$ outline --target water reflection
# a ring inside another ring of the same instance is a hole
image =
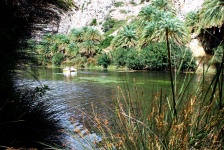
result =
[[[84,135],[86,131],[80,121],[82,118],[82,112],[92,113],[92,105],[97,106],[98,113],[106,115],[107,111],[105,105],[111,106],[112,101],[112,97],[115,92],[114,92],[117,88],[119,86],[125,89],[134,95],[137,94],[135,90],[137,86],[137,92],[141,94],[141,99],[146,101],[150,100],[152,94],[156,91],[161,91],[162,88],[169,93],[170,87],[170,82],[168,73],[160,72],[151,72],[147,71],[133,72],[111,72],[88,70],[80,70],[75,74],[63,74],[63,70],[59,68],[51,69],[40,68],[36,70],[38,72],[37,76],[43,85],[47,85],[50,89],[46,94],[43,99],[47,103],[51,104],[53,110],[60,110],[58,116],[61,120],[61,124],[70,132],[74,134],[74,131],[80,130]],[[74,136],[74,135],[68,136],[67,138],[70,142],[70,147],[76,147],[76,149],[82,149],[83,145],[80,145],[80,140],[88,149],[95,145],[91,145],[93,140],[98,141],[101,139],[94,132],[85,136],[85,138],[80,138],[79,135]],[[22,78],[17,82],[22,84],[26,84],[29,86],[34,87],[39,86],[39,82],[33,80],[29,74],[24,73]],[[176,84],[178,88],[183,84],[185,77],[187,80],[191,79],[192,75],[183,74],[177,77],[177,82]],[[195,77],[193,77],[193,81],[196,85],[199,76],[195,75]]]

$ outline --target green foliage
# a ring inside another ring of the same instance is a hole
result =
[[[53,65],[58,66],[60,66],[62,61],[63,61],[64,57],[65,56],[61,53],[57,53],[53,56],[52,61]]]
[[[95,18],[93,19],[92,20],[89,25],[92,26],[96,26],[97,24],[97,19]]]
[[[144,60],[141,55],[138,55],[138,51],[134,50],[136,49],[130,49],[119,48],[115,49],[115,50],[111,52],[113,63],[118,67],[124,67],[124,66],[130,69],[139,70],[144,68],[145,67],[145,63]]]
[[[69,36],[70,40],[74,42],[82,42],[84,39],[84,31],[83,30],[74,28],[74,29],[71,30],[68,36]]]
[[[161,10],[164,11],[168,11],[174,13],[175,11],[173,6],[172,5],[171,1],[169,0],[152,0],[151,5],[155,7],[157,9],[161,11]]]
[[[122,67],[126,65],[127,54],[127,50],[123,48],[118,48],[116,49],[111,52],[113,63],[118,67]]]
[[[97,48],[96,43],[95,45],[94,41],[88,40],[86,41],[81,44],[79,52],[88,57],[89,56],[93,56]]]
[[[113,41],[114,36],[107,36],[105,39],[100,42],[99,47],[100,49],[104,49],[110,46],[112,39]]]
[[[126,10],[122,9],[118,11],[122,14],[127,14],[128,12]]]
[[[123,29],[118,32],[116,37],[114,38],[112,42],[112,46],[115,47],[130,48],[136,46],[137,44],[137,37],[135,27],[132,25],[126,25],[128,26],[124,26]]]
[[[113,3],[115,7],[120,7],[124,5],[124,2],[120,1],[116,2]]]
[[[66,55],[65,56],[71,60],[72,59],[78,55],[79,53],[79,48],[77,44],[75,43],[70,43],[69,45],[68,43],[67,52],[66,50]]]
[[[156,8],[155,7],[151,5],[147,5],[147,6],[141,8],[141,9],[138,15],[140,20],[143,22],[147,22],[151,21],[152,17],[156,10]]]
[[[134,49],[129,49],[126,56],[126,67],[130,69],[138,70],[142,70],[145,66],[144,59],[142,59],[141,55],[138,55],[138,51],[137,51]]]
[[[168,40],[171,40],[175,42],[175,43],[180,45],[189,41],[189,34],[183,22],[176,17],[175,17],[169,12],[165,12],[161,17],[161,18],[158,22],[156,26],[157,27],[151,38],[153,39],[157,39],[160,41],[165,41],[166,39],[166,32],[168,32]]]
[[[107,32],[109,29],[114,27],[115,21],[115,20],[110,18],[106,18],[105,22],[102,24],[103,30],[105,32]]]
[[[97,64],[101,66],[105,69],[109,66],[107,65],[110,65],[111,61],[110,56],[109,58],[108,54],[104,53],[100,55],[97,60]]]
[[[40,64],[44,65],[49,64],[52,60],[52,63],[56,65],[57,66],[61,66],[57,63],[62,61],[59,61],[59,57],[58,53],[65,53],[68,48],[68,46],[70,42],[69,38],[66,35],[62,34],[57,34],[51,35],[53,34],[48,34],[43,37],[43,38],[38,44],[35,48],[37,49],[35,50],[38,55],[38,59]]]
[[[151,38],[156,28],[156,25],[158,25],[154,22],[150,22],[146,24],[144,30],[143,28],[143,33],[142,31],[141,36],[140,43],[139,43],[141,47],[145,47],[146,46],[151,42],[152,42],[152,39]]]
[[[200,12],[200,18],[201,18],[200,22],[201,22],[203,27],[207,28],[211,28],[213,26],[217,26],[221,27],[223,25],[224,19],[224,4],[223,0],[205,0],[205,1],[202,6],[202,8]]]
[[[194,58],[193,54],[190,49],[184,46],[179,46],[173,43],[172,44],[171,48],[172,50],[171,54],[172,62],[172,67],[176,67],[179,70],[184,72],[185,71],[194,71],[196,68],[197,67],[195,58]]]
[[[96,43],[98,43],[102,40],[102,36],[100,32],[96,29],[92,27],[87,27],[82,29],[84,32],[84,40],[86,41],[90,40]]]
[[[102,24],[102,29],[105,33],[104,36],[107,36],[111,34],[125,24],[126,21],[124,20],[117,20],[110,18],[106,18],[105,22]]]
[[[192,11],[188,13],[185,18],[185,23],[187,27],[189,27],[193,28],[197,26],[198,26],[199,20],[199,12],[196,12]]]
[[[151,70],[162,71],[166,70],[167,68],[167,55],[166,44],[164,43],[153,43],[151,44],[143,49],[142,49],[140,53],[141,57],[144,61],[147,69]]]
[[[210,63],[218,65],[222,63],[224,48],[224,44],[223,44],[221,45],[220,45],[217,47],[213,49],[214,53],[214,55]]]
[[[74,62],[75,66],[77,66],[79,68],[84,68],[85,66],[85,62],[86,64],[87,58],[85,57],[83,57],[79,54],[71,60]]]

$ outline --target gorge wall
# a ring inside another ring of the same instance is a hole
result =
[[[77,8],[74,8],[70,11],[66,13],[61,15],[61,20],[59,24],[58,31],[59,33],[63,33],[65,34],[69,32],[72,28],[81,28],[81,27],[89,25],[93,19],[96,19],[97,23],[98,24],[94,27],[96,28],[100,30],[101,30],[102,24],[108,16],[109,17],[119,20],[128,20],[129,18],[137,16],[142,7],[150,3],[150,1],[148,2],[141,2],[141,0],[74,0],[75,5],[76,4]],[[187,13],[191,11],[195,11],[199,9],[204,1],[205,0],[172,0],[172,2],[176,8],[180,18],[183,18]]]

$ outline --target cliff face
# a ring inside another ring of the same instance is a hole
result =
[[[67,33],[73,28],[80,28],[84,26],[88,26],[94,18],[97,22],[96,28],[100,30],[101,30],[101,25],[105,20],[107,17],[111,17],[120,20],[124,20],[129,16],[135,15],[135,17],[140,10],[142,5],[142,3],[140,6],[140,0],[123,0],[119,1],[111,0],[75,0],[75,2],[79,9],[74,9],[71,11],[61,16],[61,23],[60,21],[58,32],[61,33]],[[125,10],[126,13],[124,13]],[[123,13],[122,12],[123,9]]]
[[[97,22],[97,25],[95,27],[100,30],[101,30],[102,24],[108,16],[109,17],[119,20],[127,20],[132,17],[137,16],[142,7],[150,3],[150,1],[141,3],[141,0],[74,0],[75,3],[78,8],[75,8],[65,14],[61,15],[61,19],[58,30],[59,33],[67,33],[73,28],[81,28],[81,27],[89,25],[94,18]],[[188,12],[198,10],[201,6],[204,1],[205,0],[172,0],[172,2],[176,8],[180,18],[183,18]]]

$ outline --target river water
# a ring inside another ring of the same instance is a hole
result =
[[[107,111],[104,104],[109,105],[112,103],[112,98],[116,93],[118,87],[122,88],[131,93],[135,93],[137,88],[137,93],[144,93],[141,98],[147,100],[151,94],[156,91],[163,89],[169,92],[170,88],[170,83],[169,76],[168,72],[151,72],[147,71],[131,72],[123,72],[92,70],[78,70],[78,74],[66,76],[62,73],[62,69],[58,68],[52,69],[41,68],[37,68],[37,72],[35,76],[39,79],[40,83],[32,76],[27,72],[23,73],[21,78],[18,83],[25,84],[29,86],[34,87],[42,85],[46,85],[51,89],[45,94],[44,98],[46,102],[52,105],[52,109],[56,110],[60,110],[58,116],[60,117],[60,121],[62,125],[67,131],[68,134],[67,139],[67,144],[70,149],[76,149],[80,150],[85,149],[92,149],[96,146],[93,144],[101,140],[101,138],[93,132],[86,129],[81,121],[83,117],[83,113],[92,113],[93,110],[92,107],[97,107],[98,113],[102,114],[107,113]],[[186,73],[179,76],[177,81],[182,82],[186,76]],[[83,136],[82,137],[74,131],[80,131]],[[195,82],[199,77],[199,75],[194,77]]]

